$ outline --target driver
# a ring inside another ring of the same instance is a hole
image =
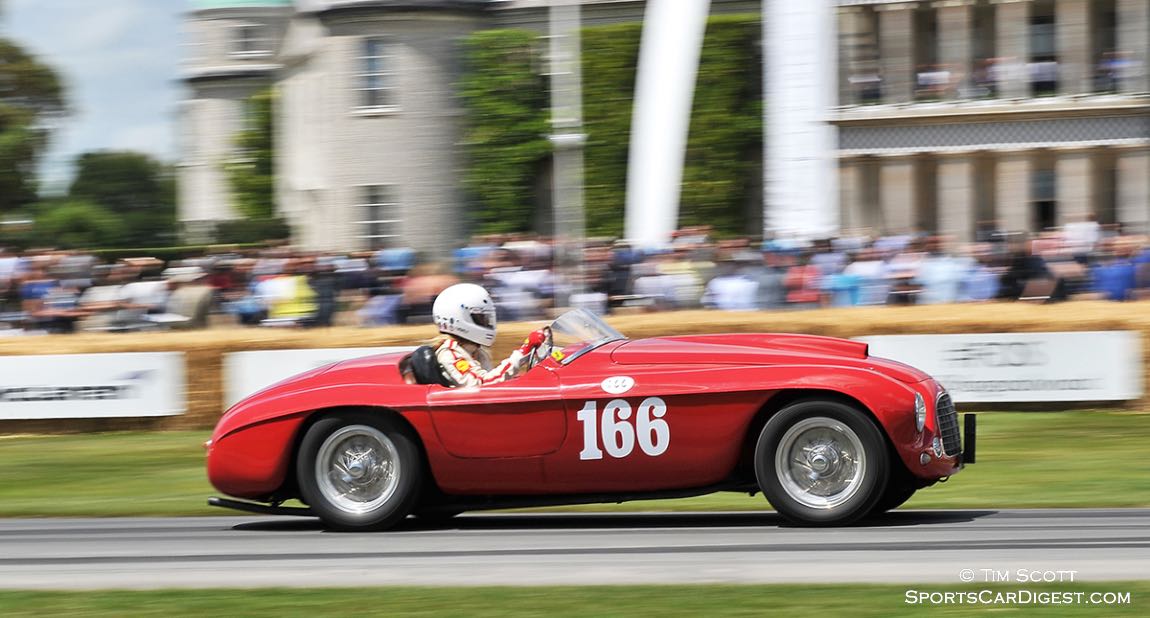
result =
[[[432,342],[437,360],[446,376],[458,386],[478,386],[498,383],[516,377],[523,368],[523,361],[546,341],[544,330],[533,331],[519,348],[497,366],[492,369],[489,349],[496,337],[496,308],[488,292],[479,285],[464,283],[450,286],[438,295],[433,305],[433,318],[441,335]]]

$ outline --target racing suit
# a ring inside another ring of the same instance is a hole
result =
[[[435,349],[436,358],[446,376],[458,386],[473,387],[499,383],[518,376],[524,365],[523,361],[533,350],[527,344],[517,349],[496,367],[491,368],[491,360],[485,349],[479,348],[475,357],[454,337],[446,336],[436,342]]]

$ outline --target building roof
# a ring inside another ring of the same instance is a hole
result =
[[[293,6],[293,0],[190,0],[191,8],[196,11],[214,9],[239,8],[287,7]]]

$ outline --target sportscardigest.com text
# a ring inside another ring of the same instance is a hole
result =
[[[911,589],[905,592],[904,603],[911,605],[971,605],[994,606],[1038,606],[1073,605],[1111,606],[1132,604],[1133,600],[1131,592],[1111,591],[1059,591],[1020,589],[1012,590],[994,589],[951,591],[928,591]]]
[[[984,606],[1044,606],[1067,605],[1108,606],[1133,605],[1132,592],[1119,590],[1094,590],[1050,589],[1059,587],[1073,588],[1078,581],[1080,571],[1062,568],[960,568],[956,573],[958,581],[966,585],[990,584],[986,589],[934,590],[908,589],[904,595],[904,603],[910,605],[938,606],[949,605]]]

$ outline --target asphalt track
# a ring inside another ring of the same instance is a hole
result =
[[[397,530],[385,533],[355,534],[325,532],[313,518],[254,517],[0,520],[0,587],[64,589],[285,586],[628,584],[656,583],[919,582],[955,585],[968,578],[979,584],[1005,574],[1012,583],[1036,575],[1082,581],[1150,579],[1150,509],[1101,510],[902,511],[851,528],[819,529],[788,527],[773,513],[515,514],[466,514],[438,527],[409,520]]]

